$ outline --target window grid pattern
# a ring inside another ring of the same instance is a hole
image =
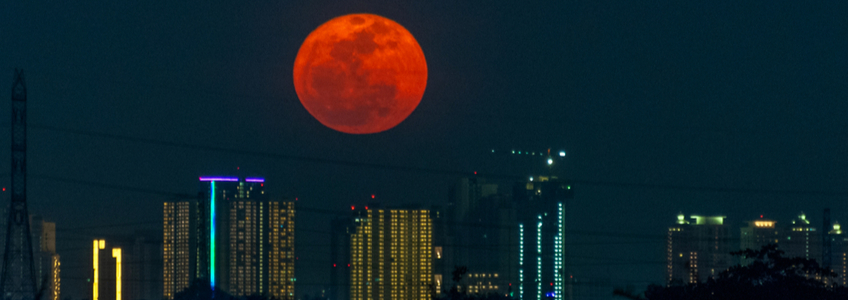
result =
[[[363,212],[360,217],[355,219],[355,229],[351,235],[351,299],[357,300],[374,299],[378,300],[401,299],[430,299],[429,285],[433,282],[432,263],[433,256],[432,237],[432,223],[428,210],[416,210],[394,209],[389,210],[371,209]]]
[[[270,296],[280,299],[283,299],[294,295],[294,236],[295,224],[294,219],[295,215],[294,202],[282,202],[274,201],[269,203],[269,219],[268,238],[270,247],[269,251],[268,260],[269,264],[268,268],[269,292]]]
[[[163,224],[164,228],[163,233],[163,277],[164,281],[163,292],[164,299],[173,299],[176,293],[188,287],[190,274],[189,261],[190,218],[189,214],[190,203],[187,201],[175,201],[173,202],[165,202],[163,212],[164,219]]]

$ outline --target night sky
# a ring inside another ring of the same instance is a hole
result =
[[[3,1],[0,5],[0,86],[11,86],[14,67],[24,68],[28,90],[28,198],[31,211],[57,223],[63,297],[88,298],[84,279],[88,268],[87,247],[94,236],[131,233],[139,229],[160,230],[165,193],[197,193],[199,175],[257,175],[267,177],[267,192],[273,197],[298,197],[298,207],[344,210],[351,204],[363,203],[373,194],[385,204],[446,204],[449,185],[466,172],[524,177],[535,162],[490,151],[566,149],[569,177],[575,180],[576,197],[569,205],[568,228],[572,270],[576,277],[609,277],[616,286],[662,283],[665,269],[665,233],[677,214],[726,215],[734,229],[761,214],[786,224],[802,210],[819,227],[823,208],[831,208],[834,221],[848,221],[848,1],[702,1],[694,4],[677,1],[528,1],[372,1],[279,1],[186,4],[169,1],[124,1],[95,3]],[[349,135],[326,128],[308,114],[298,100],[292,82],[292,66],[300,44],[313,29],[334,17],[352,13],[374,13],[399,22],[416,37],[427,59],[429,78],[422,102],[406,121],[389,131],[368,135]],[[329,213],[298,212],[298,294],[314,294],[329,282]],[[9,124],[9,104],[0,105],[0,124]],[[9,159],[0,159],[0,170],[9,170]],[[1,134],[0,145],[9,145],[9,134]],[[9,157],[9,147],[0,147],[0,157]]]

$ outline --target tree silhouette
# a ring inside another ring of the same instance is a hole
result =
[[[767,299],[771,300],[796,299],[819,299],[823,300],[836,299],[848,299],[848,289],[841,286],[828,286],[824,284],[823,278],[832,283],[837,274],[821,267],[816,261],[797,257],[793,258],[783,257],[784,252],[778,249],[776,244],[764,245],[760,250],[748,249],[730,253],[733,255],[754,260],[747,266],[736,265],[702,283],[663,286],[650,284],[644,294],[644,298],[630,291],[619,289],[615,290],[614,295],[635,299],[662,300],[692,299],[727,300],[743,299],[750,300]]]

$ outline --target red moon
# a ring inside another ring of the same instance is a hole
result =
[[[427,67],[425,58],[420,46],[413,36],[404,27],[389,19],[371,14],[352,14],[335,18],[323,24],[309,34],[301,46],[294,63],[293,74],[294,86],[299,99],[308,112],[322,124],[337,131],[353,134],[367,134],[380,132],[393,128],[407,118],[421,101],[427,82]]]

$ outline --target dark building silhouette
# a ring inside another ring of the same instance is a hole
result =
[[[511,282],[518,283],[515,279],[517,272],[518,235],[516,210],[512,199],[507,195],[498,193],[498,184],[488,183],[483,179],[473,177],[471,178],[462,178],[450,189],[449,208],[445,222],[442,230],[444,239],[441,249],[446,261],[438,268],[441,280],[440,289],[450,289],[454,284],[451,279],[455,266],[463,266],[467,268],[467,273],[456,287],[461,292],[485,294],[489,293],[508,294]],[[441,236],[436,240],[441,241]]]

